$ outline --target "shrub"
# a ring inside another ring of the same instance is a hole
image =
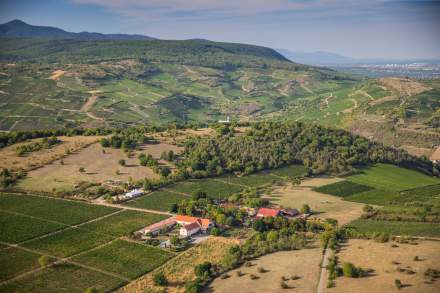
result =
[[[262,268],[264,267],[259,267],[258,270],[259,273],[263,273],[267,272],[266,269]]]
[[[97,289],[93,287],[88,287],[90,288],[85,289],[84,293],[98,293],[98,290]]]
[[[348,262],[347,262],[343,264],[342,268],[343,274],[345,277],[354,278],[362,277],[364,273],[362,269],[353,265],[352,263]]]
[[[118,164],[122,166],[126,166],[126,161],[124,159],[120,159],[118,162]]]
[[[85,171],[86,170],[82,167],[80,167],[79,170],[80,173],[84,173]]]
[[[167,285],[168,282],[163,272],[159,272],[153,275],[153,281],[155,285],[159,286],[163,286]]]
[[[307,214],[311,213],[311,209],[309,205],[305,204],[301,207],[301,213],[306,214]]]
[[[240,277],[244,275],[240,270],[236,272],[237,277]]]
[[[38,261],[40,265],[40,267],[44,268],[48,265],[49,261],[49,260],[48,256],[43,255],[39,257],[38,260]]]
[[[251,274],[250,277],[251,280],[255,280],[260,278],[259,277],[253,274]]]
[[[193,281],[187,282],[185,286],[185,293],[197,293],[201,292],[201,288],[202,288],[201,284],[201,280],[198,278],[197,278]]]
[[[211,270],[212,266],[213,265],[209,262],[205,262],[203,263],[198,265],[194,268],[195,274],[195,275],[201,279],[205,280],[210,278],[212,274]]]
[[[289,287],[287,283],[283,281],[280,282],[280,287],[284,289],[288,289]]]
[[[399,279],[395,279],[394,282],[395,286],[400,290],[402,287],[402,283]]]

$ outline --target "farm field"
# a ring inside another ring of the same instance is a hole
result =
[[[20,146],[40,141],[43,139],[33,139],[26,142],[15,144],[4,148],[0,148],[0,166],[15,171],[21,169],[29,170],[41,166],[45,165],[53,161],[66,155],[66,150],[69,150],[72,154],[80,150],[86,146],[92,144],[100,139],[100,136],[76,136],[72,137],[64,136],[59,136],[58,139],[61,143],[54,145],[50,148],[29,153],[19,157],[16,150]]]
[[[133,279],[159,266],[175,255],[170,252],[154,247],[122,240],[117,240],[104,246],[73,258],[74,261],[102,269],[113,273],[120,274],[128,278]]]
[[[297,251],[285,251],[273,253],[263,256],[251,261],[253,265],[250,267],[242,266],[227,273],[230,277],[226,279],[216,278],[204,292],[233,292],[238,290],[245,293],[262,292],[284,292],[288,290],[281,288],[280,281],[283,276],[287,278],[296,275],[300,277],[299,279],[286,281],[287,285],[295,291],[307,293],[316,292],[316,286],[318,282],[320,270],[319,264],[322,257],[322,251],[317,247],[312,249],[304,249]],[[257,268],[263,268],[268,271],[264,273],[259,273]],[[255,281],[250,278],[251,273],[259,277]],[[244,275],[237,277],[237,271],[241,271]]]
[[[169,190],[186,194],[190,195],[194,192],[199,191],[205,191],[208,197],[214,199],[223,199],[246,188],[247,187],[236,185],[230,184],[214,179],[200,179],[198,180],[192,180],[181,182],[179,182],[167,187],[166,190]]]
[[[54,190],[69,190],[73,189],[75,185],[82,181],[91,182],[102,182],[109,179],[126,181],[130,177],[135,180],[139,180],[145,178],[159,178],[149,167],[140,166],[137,156],[130,158],[120,149],[105,148],[103,153],[103,148],[98,144],[94,144],[86,148],[63,159],[64,164],[62,165],[60,160],[54,162],[36,170],[29,172],[27,177],[18,184],[18,188],[26,190],[52,192]],[[122,166],[117,163],[122,159],[126,161],[126,166]],[[78,171],[81,167],[85,169],[85,172]],[[118,170],[120,174],[116,174]]]
[[[439,292],[440,288],[440,280],[430,282],[430,279],[424,276],[424,272],[429,268],[439,270],[440,256],[438,252],[440,249],[440,242],[436,241],[417,241],[417,245],[397,243],[380,243],[370,240],[363,240],[353,239],[344,245],[338,254],[340,263],[350,262],[365,269],[374,269],[373,275],[362,278],[350,278],[340,277],[336,278],[334,288],[327,289],[328,293],[351,292],[367,293],[374,292],[409,292],[413,293],[424,292],[431,293]],[[400,290],[397,289],[394,283],[395,279],[400,279],[404,287]],[[398,267],[413,270],[415,274],[409,274],[404,271],[400,273],[397,269]],[[415,256],[419,257],[421,261],[414,261]],[[397,244],[397,247],[392,247],[393,244]],[[396,262],[399,264],[392,264]]]
[[[363,204],[345,201],[338,197],[313,191],[311,186],[324,185],[327,183],[341,180],[338,178],[327,178],[318,178],[306,179],[302,181],[301,185],[295,186],[290,183],[282,183],[274,186],[270,194],[263,196],[274,204],[283,207],[295,208],[300,209],[303,204],[308,204],[317,218],[332,218],[337,219],[339,224],[342,225],[358,218],[362,213]]]
[[[85,288],[93,287],[101,291],[108,291],[127,283],[131,279],[162,264],[175,254],[155,247],[136,243],[117,238],[128,234],[133,231],[165,218],[167,216],[128,210],[124,211],[113,208],[60,199],[25,195],[1,194],[0,199],[0,239],[1,243],[0,258],[2,266],[7,265],[0,275],[0,292],[58,292],[62,290],[68,292],[84,292]],[[41,268],[37,259],[42,255],[50,256],[49,266]],[[16,242],[18,246],[11,246]]]
[[[112,215],[103,219],[85,224],[81,228],[98,233],[116,236],[119,237],[127,234],[149,225],[167,218],[167,216],[143,212],[127,210],[120,213]]]
[[[86,269],[75,265],[69,264],[59,264],[25,276],[0,286],[1,292],[10,293],[22,292],[45,293],[57,293],[61,291],[65,292],[82,293],[88,288],[92,287],[104,292],[105,292],[122,285],[127,281],[111,276],[92,270]]]
[[[349,181],[363,185],[366,185],[378,189],[394,191],[399,191],[423,186],[427,185],[438,184],[440,180],[428,176],[419,172],[396,166],[387,164],[378,164],[363,170],[361,174],[353,175],[348,178]]]
[[[214,264],[218,264],[226,253],[229,248],[239,243],[237,239],[220,237],[216,237],[210,236],[207,240],[193,247],[173,258],[157,269],[143,276],[117,291],[121,293],[141,293],[148,292],[148,290],[163,289],[154,285],[153,280],[153,273],[159,271],[163,271],[169,283],[166,291],[172,293],[183,292],[185,283],[195,279],[194,266],[202,263],[208,261]]]
[[[69,225],[77,224],[115,212],[117,208],[93,205],[76,201],[62,200],[46,197],[9,194],[4,194],[0,193],[0,206],[2,210],[20,213],[23,214],[44,220],[53,221]]]
[[[282,167],[277,169],[271,170],[267,173],[274,175],[285,178],[290,179],[292,179],[296,177],[301,177],[307,174],[307,172],[306,168],[302,165],[294,165],[296,164],[284,167]]]
[[[440,237],[440,224],[438,223],[419,222],[405,221],[382,221],[378,220],[358,219],[348,224],[348,226],[354,228],[360,232],[369,232],[367,233],[382,232],[387,233],[391,235],[417,236]]]
[[[124,203],[124,205],[140,208],[163,211],[169,212],[173,204],[176,204],[180,202],[185,199],[189,199],[190,197],[185,195],[172,192],[164,191],[156,191],[151,193],[150,193],[141,197]]]

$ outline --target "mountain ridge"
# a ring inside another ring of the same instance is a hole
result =
[[[47,26],[39,26],[31,25],[19,19],[16,19],[6,23],[0,24],[0,37],[5,38],[37,38],[60,39],[92,40],[155,40],[156,38],[138,34],[105,34],[94,32],[89,32],[85,31],[77,33],[65,31],[65,30],[55,27]]]

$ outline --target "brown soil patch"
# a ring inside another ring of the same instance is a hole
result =
[[[430,157],[431,160],[440,160],[440,147],[438,147],[432,154]]]
[[[296,292],[316,292],[316,288],[320,270],[319,266],[322,256],[322,250],[317,248],[292,251],[284,251],[266,255],[252,261],[253,266],[249,267],[243,266],[237,269],[228,272],[229,278],[225,279],[216,278],[213,282],[204,292],[238,292],[242,293],[267,292],[285,292],[291,291],[281,288],[280,284],[282,276],[289,278],[295,275],[300,276],[301,279],[285,281],[288,286]],[[268,271],[264,273],[257,272],[260,266]],[[253,280],[250,278],[251,273],[260,278]],[[241,271],[244,275],[240,277],[237,276],[237,271]]]
[[[421,83],[411,79],[407,78],[390,77],[380,78],[380,83],[387,88],[391,89],[398,92],[400,94],[411,96],[431,89],[431,88]]]
[[[90,110],[96,101],[99,97],[97,94],[100,92],[98,91],[92,91],[92,96],[90,96],[81,108],[80,111],[82,112],[86,112]]]
[[[427,285],[424,281],[430,281],[424,277],[424,272],[429,268],[440,270],[440,242],[436,241],[418,241],[419,245],[403,244],[397,243],[398,247],[393,248],[391,243],[379,243],[369,240],[358,240],[354,239],[349,241],[348,245],[342,249],[338,255],[340,262],[350,262],[365,269],[369,268],[375,270],[372,276],[357,279],[341,277],[336,279],[336,284],[335,288],[327,289],[329,293],[345,292],[370,293],[375,292],[379,293],[392,292],[407,292],[416,293],[421,292],[428,293],[440,292],[440,280]],[[406,286],[399,291],[394,284],[394,279],[398,279]],[[399,272],[396,267],[405,268],[409,267],[416,274],[408,274],[405,272]],[[415,256],[419,257],[422,261],[414,261]],[[393,261],[401,264],[392,264]]]
[[[15,171],[22,169],[29,170],[46,164],[62,157],[66,154],[66,150],[74,152],[97,141],[102,137],[92,136],[79,136],[71,137],[61,136],[57,138],[62,142],[49,149],[45,149],[27,154],[21,157],[17,155],[16,148],[21,145],[25,145],[34,142],[40,141],[43,139],[35,139],[25,142],[16,144],[0,149],[0,166]]]
[[[362,213],[363,204],[353,202],[345,201],[338,197],[313,191],[311,186],[321,186],[342,180],[339,178],[332,179],[328,178],[314,178],[316,179],[306,180],[299,186],[294,186],[289,183],[285,185],[278,185],[274,187],[270,195],[264,196],[273,203],[282,207],[288,208],[287,207],[300,209],[302,205],[307,204],[311,207],[315,214],[313,217],[322,218],[320,219],[331,218],[336,219],[341,226],[358,218],[359,218]]]
[[[425,148],[417,147],[409,145],[403,145],[399,147],[407,151],[412,155],[420,157],[423,156],[430,157],[431,154],[433,154],[433,150],[429,148]],[[438,151],[438,157],[440,160],[440,151]]]
[[[395,96],[385,96],[387,97],[380,98],[376,100],[371,101],[370,100],[369,105],[372,106],[380,104],[391,101],[398,100],[399,100],[399,98]]]
[[[219,237],[210,237],[210,238],[194,247],[189,249],[166,263],[164,265],[132,282],[126,286],[118,290],[118,292],[129,293],[137,292],[141,293],[146,292],[151,292],[147,290],[155,288],[152,278],[157,271],[163,271],[170,285],[167,288],[167,292],[184,292],[185,283],[191,280],[195,279],[194,266],[202,263],[208,261],[214,264],[218,264],[231,246],[238,244],[238,240],[229,238]]]
[[[19,183],[18,187],[28,190],[51,192],[53,188],[60,189],[72,189],[74,185],[82,181],[97,182],[102,182],[109,179],[122,180],[128,180],[130,176],[135,180],[139,180],[145,178],[159,178],[149,167],[140,166],[136,154],[131,158],[127,158],[127,156],[122,150],[118,149],[106,148],[104,154],[102,147],[98,144],[94,144],[86,148],[63,159],[65,165],[61,165],[61,161],[56,161],[51,164],[30,172],[26,178]],[[117,163],[121,159],[126,160],[126,166],[122,166]],[[78,172],[81,167],[85,169],[84,173]],[[115,174],[118,169],[120,174]]]
[[[57,80],[66,73],[64,72],[66,71],[60,70],[55,70],[49,78],[49,79],[53,80]]]

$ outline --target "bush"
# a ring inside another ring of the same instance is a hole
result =
[[[258,270],[259,273],[264,273],[268,271],[262,267],[259,267]]]
[[[118,164],[122,166],[126,166],[126,161],[124,159],[120,159],[118,162]]]
[[[251,274],[250,277],[251,280],[255,280],[260,278],[259,277],[253,274]]]
[[[351,263],[349,262],[345,262],[347,263],[344,263],[342,268],[343,274],[345,277],[354,278],[362,277],[364,273],[362,269],[355,266]]]
[[[81,167],[80,166],[79,171],[80,173],[84,173],[85,172],[85,168]]]
[[[185,288],[185,293],[197,293],[201,292],[202,287],[201,284],[201,280],[197,278],[195,279],[197,280],[191,281],[186,283]]]
[[[399,288],[399,291],[402,287],[402,283],[399,279],[395,279],[394,283],[398,290]]]
[[[97,289],[93,287],[91,287],[87,288],[84,292],[85,293],[98,293],[98,290]]]
[[[305,204],[301,207],[301,213],[305,214],[309,214],[311,213],[311,209],[309,205]]]
[[[159,272],[153,275],[153,281],[155,285],[159,286],[163,286],[167,285],[168,282],[163,272]]]
[[[38,260],[38,261],[40,265],[40,267],[44,268],[48,265],[49,261],[49,260],[48,256],[43,255],[39,257]]]
[[[195,274],[198,277],[203,280],[205,280],[209,279],[212,275],[211,268],[212,268],[212,264],[209,262],[205,262],[203,263],[198,265],[194,268]]]
[[[289,287],[287,283],[283,281],[280,282],[280,287],[284,289],[288,289]]]

